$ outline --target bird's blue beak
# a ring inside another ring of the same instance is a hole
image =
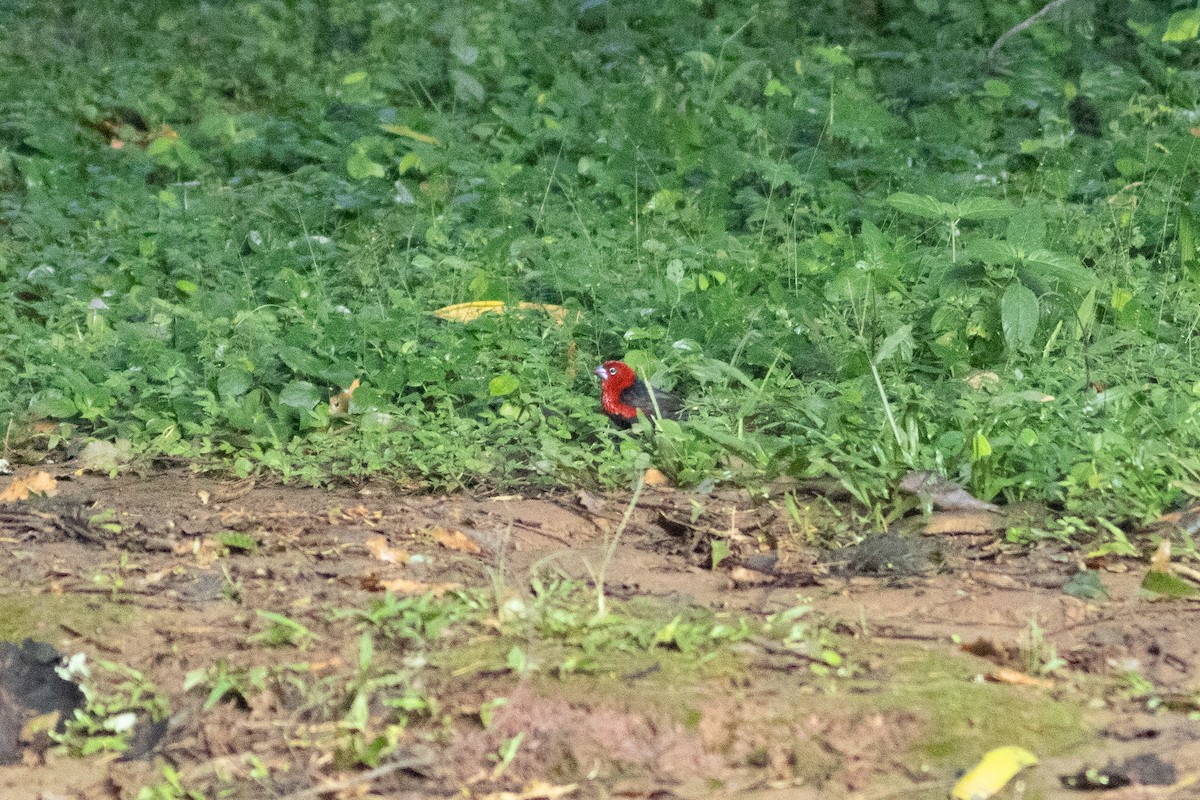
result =
[[[603,380],[607,378],[608,376],[607,372],[604,366],[598,366],[593,372]]]

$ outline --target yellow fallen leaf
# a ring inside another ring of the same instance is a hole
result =
[[[951,794],[952,800],[989,800],[1024,768],[1038,763],[1037,757],[1027,750],[1018,746],[1005,746],[991,750],[985,754],[979,763],[965,774],[954,787]]]
[[[1002,667],[984,675],[985,679],[991,682],[1045,688],[1054,688],[1054,682],[1047,679],[1035,677],[1011,668]]]
[[[48,496],[57,495],[56,480],[45,471],[39,471],[28,475],[16,477],[3,492],[0,492],[0,502],[26,501],[31,494],[40,494]]]
[[[441,319],[464,323],[472,321],[487,313],[507,313],[514,308],[501,301],[474,301],[447,306],[434,311],[434,315]],[[560,325],[564,324],[569,313],[567,309],[558,305],[521,302],[516,304],[515,308],[524,311],[540,311],[549,315]],[[582,315],[576,313],[576,320]]]
[[[431,593],[435,596],[442,596],[445,592],[460,589],[461,584],[451,583],[438,583],[434,584],[408,579],[394,579],[390,580],[378,580],[375,585],[381,590],[391,591],[395,594],[403,594],[407,595]]]
[[[648,468],[644,473],[644,482],[646,486],[653,486],[653,487],[669,485],[669,480],[665,474],[656,468]]]
[[[406,564],[410,558],[406,552],[390,547],[386,538],[380,534],[369,538],[365,544],[368,551],[375,559],[388,563]]]
[[[535,780],[525,788],[519,792],[501,791],[483,796],[478,800],[559,800],[576,792],[578,788],[576,784],[560,785],[552,785],[539,780]]]
[[[452,550],[474,554],[482,552],[481,546],[460,531],[447,529],[435,526],[431,531],[433,538],[442,546]]]

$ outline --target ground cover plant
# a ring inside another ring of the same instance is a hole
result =
[[[1196,367],[1197,72],[1194,40],[1162,41],[1169,22],[1157,5],[1072,10],[1011,39],[988,61],[985,46],[1032,11],[1024,5],[893,3],[798,14],[788,3],[508,4],[483,10],[457,4],[257,3],[160,10],[133,3],[57,8],[26,1],[5,11],[5,100],[0,158],[4,232],[1,391],[7,449],[37,446],[38,421],[61,423],[52,440],[129,439],[139,453],[199,457],[246,475],[261,471],[314,482],[388,472],[414,488],[621,483],[653,457],[679,480],[834,475],[867,505],[887,497],[898,476],[912,467],[941,469],[985,498],[1048,500],[1082,516],[1149,518],[1193,488],[1200,372]],[[671,428],[659,447],[611,435],[596,408],[591,366],[615,354],[691,398],[704,427]],[[476,299],[552,303],[568,310],[558,321],[535,312],[442,324],[434,309]],[[327,398],[360,380],[345,416],[329,417]]]

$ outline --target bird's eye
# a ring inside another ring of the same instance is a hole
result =
[[[609,375],[615,375],[617,371],[616,367],[611,367],[607,370]]]

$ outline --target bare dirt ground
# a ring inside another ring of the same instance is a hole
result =
[[[125,761],[108,752],[74,757],[25,729],[20,762],[0,767],[2,800],[122,800],[215,797],[304,799],[348,797],[947,798],[956,776],[996,745],[1023,745],[1041,759],[999,797],[1073,797],[1062,778],[1102,768],[1132,783],[1105,796],[1200,798],[1200,603],[1150,601],[1139,594],[1144,564],[1112,560],[1097,564],[1109,598],[1082,601],[1061,589],[1080,567],[1082,552],[1057,543],[1031,548],[1003,544],[1003,533],[898,537],[831,553],[816,546],[823,528],[855,525],[835,502],[799,488],[759,498],[733,491],[702,496],[669,489],[646,490],[616,550],[604,584],[612,601],[646,602],[685,616],[697,609],[757,625],[771,615],[804,606],[796,615],[841,661],[752,635],[703,657],[655,646],[629,649],[600,669],[525,668],[512,662],[511,637],[498,645],[482,633],[426,657],[410,643],[376,640],[373,677],[420,668],[422,692],[437,698],[437,709],[392,729],[393,742],[375,767],[346,768],[336,750],[349,734],[347,699],[362,682],[361,628],[333,611],[370,609],[388,587],[399,595],[453,586],[486,588],[498,606],[527,599],[532,580],[593,580],[630,498],[576,493],[531,497],[404,497],[385,485],[325,490],[224,483],[179,470],[137,478],[59,474],[58,497],[0,506],[0,640],[36,639],[71,654],[136,670],[169,702],[170,714]],[[265,647],[262,610],[287,616],[317,635],[305,648]],[[219,666],[262,670],[259,682],[203,709]],[[99,691],[119,683],[110,669],[92,672]],[[1061,667],[1022,686],[1022,676],[1051,661]],[[713,569],[713,542],[720,540],[731,554]],[[187,692],[184,679],[195,670],[209,679]],[[368,728],[391,713],[371,703]],[[532,636],[520,653],[542,653]]]

